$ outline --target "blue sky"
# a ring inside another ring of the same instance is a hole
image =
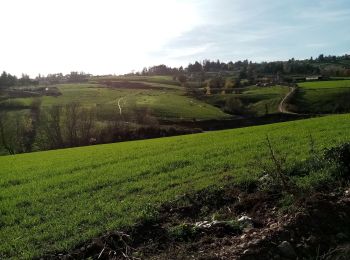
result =
[[[125,73],[134,70],[140,70],[144,67],[163,63],[172,66],[186,66],[189,62],[206,59],[219,59],[223,61],[246,59],[257,61],[285,60],[291,58],[305,58],[323,53],[337,55],[350,53],[350,0],[344,0],[210,0],[130,0],[126,1],[116,0],[2,0],[0,22],[2,26],[2,39],[0,43],[0,69],[19,75],[23,72],[33,75],[60,72],[67,73],[73,70],[101,74]]]
[[[180,60],[186,59],[191,60],[208,58],[226,60],[248,59],[257,61],[288,59],[292,57],[299,58],[304,58],[321,54],[342,54],[350,52],[350,1],[342,0],[323,1],[305,0],[262,1],[256,0],[243,1],[239,0],[223,0],[219,1],[197,1],[197,5],[204,23],[175,39],[161,49],[157,54],[169,55],[176,50],[180,53],[182,48],[193,49],[193,54],[176,57]]]

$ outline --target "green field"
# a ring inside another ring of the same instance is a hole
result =
[[[81,242],[110,230],[116,229],[133,224],[147,215],[147,209],[189,191],[195,191],[210,185],[220,185],[226,183],[228,175],[233,176],[233,181],[242,182],[258,178],[262,171],[251,167],[256,160],[266,158],[267,154],[265,139],[268,134],[276,150],[289,153],[289,161],[308,158],[310,135],[312,135],[318,148],[333,146],[350,140],[350,115],[347,114],[283,123],[183,136],[68,149],[0,157],[0,218],[0,258],[30,258],[51,252],[68,250]]]
[[[227,94],[225,95],[217,94],[206,98],[207,102],[215,105],[224,107],[226,101],[230,98],[236,98],[240,100],[244,105],[246,110],[249,110],[255,114],[259,116],[278,112],[278,106],[280,102],[283,98],[288,92],[290,88],[283,86],[259,87],[252,86],[243,89],[241,93],[237,94]]]
[[[97,82],[97,83],[104,80],[120,80],[137,81],[153,83],[158,83],[171,85],[176,86],[180,86],[180,83],[176,80],[174,80],[172,76],[166,76],[158,75],[156,76],[121,76],[101,77],[96,77],[91,79],[92,82]]]
[[[290,102],[290,110],[300,113],[312,113],[316,114],[329,113],[342,113],[350,111],[350,80],[337,80],[335,81],[320,81],[299,83],[299,87]]]
[[[117,88],[108,88],[98,84],[59,84],[51,87],[57,87],[62,94],[58,97],[48,96],[39,97],[42,101],[42,106],[63,105],[73,102],[78,102],[85,106],[91,106],[99,108],[109,114],[114,113],[120,113],[117,104],[119,99],[123,97],[121,104],[123,112],[127,113],[130,111],[141,108],[149,108],[155,116],[159,118],[172,120],[185,119],[196,119],[200,120],[207,119],[221,119],[231,117],[219,109],[211,105],[187,96],[183,88],[176,86],[157,83],[152,83],[149,88],[139,89]],[[24,106],[28,106],[33,102],[33,98],[14,98],[7,100],[1,102],[12,102]]]

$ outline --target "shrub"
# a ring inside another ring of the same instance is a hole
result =
[[[336,147],[331,148],[326,150],[325,153],[325,158],[328,162],[336,164],[336,170],[334,173],[336,178],[342,178],[349,179],[350,177],[350,143],[348,142]]]

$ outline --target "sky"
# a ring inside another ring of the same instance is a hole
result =
[[[350,0],[344,0],[178,0],[21,0],[1,0],[0,31],[0,71],[5,71],[19,76],[22,72],[33,76],[51,73],[78,71],[95,74],[123,74],[134,70],[139,71],[144,67],[161,64],[172,66],[186,66],[191,62],[207,59],[226,61],[234,61],[246,59],[256,61],[286,60],[290,58],[304,58],[315,57],[322,53],[335,55],[350,54]]]

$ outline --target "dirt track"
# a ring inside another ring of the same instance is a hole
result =
[[[120,116],[122,113],[122,108],[120,102],[124,97],[122,97],[118,99],[118,105]]]
[[[285,106],[285,104],[290,97],[295,91],[296,89],[295,87],[291,87],[290,90],[282,100],[279,105],[278,107],[278,111],[281,113],[292,114],[296,114],[296,113],[288,111]]]

